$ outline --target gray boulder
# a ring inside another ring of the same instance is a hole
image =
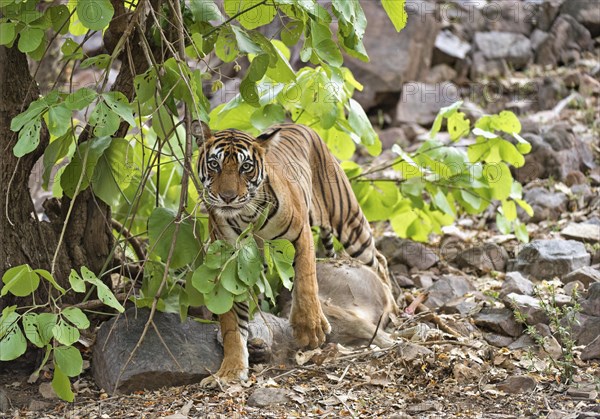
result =
[[[519,272],[509,272],[505,274],[505,279],[501,288],[500,293],[500,297],[503,298],[509,294],[513,293],[523,295],[532,295],[534,291],[534,284],[530,280],[526,278]]]
[[[533,56],[530,39],[523,34],[507,32],[489,31],[491,32],[479,32],[475,33],[474,40],[478,50],[482,52],[485,58],[489,60],[493,60],[502,59],[517,69],[522,67],[530,61]]]
[[[518,255],[514,269],[526,275],[539,279],[551,279],[556,276],[561,277],[583,266],[589,266],[590,262],[590,256],[582,243],[570,240],[535,240],[522,248]]]
[[[432,286],[427,289],[429,295],[427,300],[424,304],[430,308],[437,308],[442,306],[448,302],[475,290],[475,288],[471,282],[465,278],[460,276],[446,275],[435,282]]]
[[[587,288],[594,283],[600,283],[600,271],[588,266],[584,266],[568,274],[561,278],[561,281],[566,284],[577,281],[583,284]]]
[[[504,271],[508,259],[508,255],[505,249],[493,243],[486,243],[479,246],[475,246],[465,250],[458,254],[455,261],[460,268],[471,267],[483,272],[500,271]]]
[[[396,110],[396,121],[400,123],[406,123],[415,122],[423,126],[430,126],[434,121],[440,109],[460,100],[460,96],[457,88],[454,84],[449,82],[432,84],[417,82],[403,84],[401,97]]]
[[[567,64],[576,61],[580,58],[583,51],[590,51],[593,47],[593,41],[589,30],[570,15],[566,14],[558,17],[554,22],[550,30],[549,35],[539,46],[536,51],[536,55],[535,59],[536,63],[544,65],[550,65]]]
[[[560,217],[567,209],[568,198],[566,194],[562,192],[552,192],[543,187],[535,187],[530,189],[526,189],[524,193],[524,198],[532,208],[534,212],[532,218],[523,212],[523,219],[529,222],[536,223],[541,221],[558,220]]]
[[[121,315],[104,323],[98,332],[92,358],[92,372],[97,385],[109,393],[129,393],[133,391],[146,389],[151,390],[166,386],[174,386],[198,382],[219,368],[224,353],[217,339],[217,325],[200,323],[189,319],[182,324],[178,315],[166,313],[156,312],[153,321],[155,327],[150,327],[140,346],[134,351],[149,316],[149,310],[131,308]],[[127,361],[133,352],[131,362]]]
[[[506,336],[517,337],[522,333],[523,329],[522,325],[515,320],[514,313],[509,308],[485,308],[473,316],[473,320],[478,327]]]
[[[403,84],[409,81],[419,80],[426,75],[430,66],[435,40],[440,28],[440,24],[432,10],[436,9],[434,2],[410,0],[405,3],[408,16],[407,26],[398,34],[379,1],[361,1],[368,23],[364,40],[364,44],[370,58],[370,62],[366,63],[354,58],[346,57],[345,65],[352,70],[354,75],[364,86],[364,90],[356,94],[356,99],[367,109],[378,104],[379,93],[388,92],[399,92]]]
[[[600,6],[597,0],[568,0],[561,6],[561,12],[570,15],[574,17],[576,21],[580,23],[588,29],[593,37],[600,36]]]

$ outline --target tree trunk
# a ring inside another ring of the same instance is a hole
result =
[[[0,194],[2,198],[0,218],[0,236],[2,240],[0,247],[0,276],[12,267],[27,263],[33,268],[51,269],[52,261],[66,217],[67,205],[59,206],[56,200],[46,205],[50,222],[38,221],[28,188],[29,179],[34,165],[48,144],[49,137],[47,129],[43,126],[39,145],[35,151],[17,159],[12,150],[17,141],[18,135],[10,130],[11,120],[28,107],[31,102],[38,98],[39,91],[29,72],[26,56],[17,49],[0,46],[0,135],[2,147],[0,153]],[[114,242],[110,225],[111,214],[108,206],[94,197],[89,190],[81,193],[76,199],[56,260],[54,275],[61,285],[66,285],[70,269],[86,266],[98,274],[110,254]],[[20,301],[7,294],[0,302],[0,310],[9,305],[28,303],[30,298]],[[47,300],[48,284],[43,280],[36,295],[36,302]]]

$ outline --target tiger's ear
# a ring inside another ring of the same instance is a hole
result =
[[[212,137],[212,133],[208,125],[204,122],[200,120],[193,120],[191,126],[191,131],[192,135],[196,138],[197,145],[199,146]]]
[[[267,141],[276,137],[278,133],[281,129],[280,127],[273,127],[275,128],[270,128],[256,137],[259,141],[263,142]]]

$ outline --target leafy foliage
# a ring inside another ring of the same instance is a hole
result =
[[[207,307],[214,313],[221,314],[229,311],[235,301],[257,301],[256,297],[248,298],[261,293],[274,304],[276,295],[281,284],[290,290],[292,286],[291,279],[294,273],[293,263],[295,254],[295,250],[292,244],[286,240],[262,240],[263,252],[261,252],[252,233],[254,226],[250,225],[239,237],[234,245],[222,240],[213,241],[208,247],[204,261],[194,272],[191,279],[193,287],[202,294]],[[268,267],[267,273],[263,269],[263,265]]]
[[[94,286],[101,301],[120,312],[125,310],[108,287],[88,269],[83,267],[80,275],[73,270],[69,279],[72,288],[66,289],[62,288],[49,272],[41,269],[33,270],[27,265],[20,265],[6,271],[2,278],[3,285],[0,295],[4,296],[8,293],[21,297],[33,294],[43,279],[59,295],[43,304],[39,303],[25,308],[23,313],[19,312],[17,306],[9,306],[4,309],[0,318],[0,361],[11,361],[25,353],[28,342],[37,347],[45,350],[44,361],[34,375],[37,375],[51,355],[53,359],[54,374],[52,385],[57,394],[66,401],[73,401],[74,397],[68,377],[76,377],[82,372],[83,362],[80,351],[74,346],[80,338],[80,330],[88,329],[90,325],[87,315],[79,308],[75,306],[62,307],[59,303],[61,298],[70,292],[85,293],[88,284]]]
[[[389,220],[395,232],[402,237],[409,237],[415,240],[427,241],[430,233],[441,233],[441,227],[452,223],[460,212],[475,214],[483,211],[494,201],[500,201],[495,222],[500,231],[506,234],[513,230],[520,240],[527,241],[528,235],[525,226],[517,218],[517,204],[531,215],[533,210],[522,198],[522,186],[512,178],[509,166],[520,167],[524,164],[523,154],[528,153],[532,147],[519,136],[521,125],[513,113],[504,111],[497,115],[487,115],[480,118],[472,128],[465,114],[459,111],[462,102],[458,102],[440,111],[429,133],[429,139],[422,144],[417,151],[409,155],[397,146],[392,149],[398,157],[390,163],[364,171],[360,166],[347,162],[342,166],[352,181],[353,189],[369,221]],[[448,124],[449,142],[438,139],[444,120]],[[388,169],[395,171],[387,177],[376,178],[376,174]]]

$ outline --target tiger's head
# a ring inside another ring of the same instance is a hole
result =
[[[265,178],[264,157],[266,150],[259,139],[241,131],[233,129],[217,131],[213,133],[205,123],[200,121],[192,121],[192,133],[196,139],[199,149],[198,171],[200,180],[204,187],[203,199],[210,209],[223,216],[229,217],[234,216],[250,205],[257,196],[261,185]]]

